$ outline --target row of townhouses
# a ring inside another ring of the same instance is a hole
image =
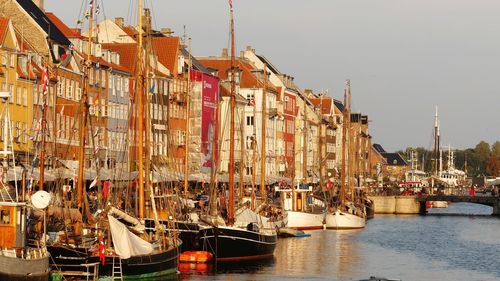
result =
[[[78,156],[80,127],[83,109],[81,100],[83,92],[87,92],[90,115],[86,142],[87,167],[97,166],[110,168],[130,166],[130,154],[137,142],[133,130],[138,120],[134,104],[138,54],[138,27],[127,25],[123,18],[107,19],[96,23],[91,31],[93,44],[89,46],[89,32],[69,27],[54,14],[43,10],[43,1],[17,0],[4,0],[0,9],[0,38],[1,50],[0,83],[2,91],[12,93],[8,104],[14,139],[13,148],[21,164],[29,164],[42,148],[41,141],[45,136],[45,164],[52,167],[61,163],[74,166]],[[235,141],[236,171],[242,171],[245,176],[260,175],[261,163],[265,163],[267,183],[300,184],[320,184],[326,188],[338,182],[342,162],[343,130],[345,116],[349,116],[350,152],[354,175],[362,185],[365,179],[373,176],[382,159],[375,158],[368,128],[368,117],[360,113],[344,114],[343,92],[335,99],[327,94],[301,88],[294,83],[294,77],[281,71],[267,58],[248,46],[236,56],[234,66],[236,86]],[[189,51],[188,42],[172,35],[170,29],[152,30],[150,13],[145,9],[142,28],[151,38],[141,47],[149,56],[145,61],[151,71],[146,78],[149,91],[147,112],[151,123],[149,133],[151,154],[158,169],[183,172],[184,163],[188,160],[189,174],[206,179],[214,163],[219,163],[218,173],[224,175],[229,171],[230,83],[232,78],[231,58],[226,48],[217,56],[193,57]],[[49,78],[47,94],[42,93],[44,74]],[[84,77],[85,67],[89,67],[88,88]],[[211,154],[218,155],[217,159],[212,159]]]

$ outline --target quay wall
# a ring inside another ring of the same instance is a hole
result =
[[[375,214],[419,214],[420,205],[418,201],[416,196],[369,196],[368,198],[374,202],[374,210]]]

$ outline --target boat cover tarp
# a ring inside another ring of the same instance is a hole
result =
[[[108,217],[112,239],[115,251],[122,259],[127,259],[133,256],[145,255],[150,254],[153,250],[153,245],[137,236],[128,230],[127,226],[122,223],[117,219],[110,215]]]

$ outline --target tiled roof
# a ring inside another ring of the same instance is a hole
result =
[[[170,70],[172,74],[177,75],[178,73],[177,69],[178,57],[180,45],[180,37],[155,37],[150,40],[152,40],[153,47],[160,62],[162,64]]]
[[[318,98],[311,98],[310,100],[315,107],[319,107],[321,104],[322,109],[321,110],[322,114],[330,114],[332,110],[332,99],[331,97],[321,96]]]
[[[65,36],[69,38],[79,37],[81,35],[72,29],[70,28],[63,22],[54,14],[50,12],[46,12],[45,14],[50,20],[64,35]]]
[[[383,147],[379,144],[373,144],[373,148],[380,153],[386,153],[385,149],[383,149]]]
[[[136,68],[137,48],[137,44],[133,43],[105,43],[107,44],[102,44],[102,48],[111,50],[116,52],[120,54],[120,65],[128,69],[130,73],[135,73]]]
[[[3,42],[7,33],[8,25],[9,20],[6,18],[0,17],[0,44],[3,44]]]
[[[68,39],[59,29],[32,0],[16,0],[17,2],[48,35],[49,35],[50,39],[60,45],[68,46],[72,43]]]
[[[242,70],[240,88],[263,88],[264,86],[263,80],[261,81],[251,72],[254,68],[250,63],[244,62],[239,59],[235,59],[235,66]],[[217,70],[219,79],[223,81],[228,79],[228,72],[231,67],[231,62],[230,58],[220,58],[214,59],[210,58],[208,59],[202,58],[204,59],[197,59],[206,67],[212,69]],[[275,87],[269,83],[267,83],[267,90],[277,92]]]

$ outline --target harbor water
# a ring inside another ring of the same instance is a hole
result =
[[[408,215],[378,215],[368,223],[366,229],[349,231],[311,231],[312,237],[279,239],[274,258],[263,262],[243,262],[227,265],[217,265],[214,273],[208,273],[212,268],[198,267],[184,268],[178,278],[180,280],[356,280],[366,279],[372,276],[408,281],[417,280],[447,280],[480,281],[500,280],[500,218],[490,216],[492,208],[486,206],[453,202],[447,209],[431,209],[428,216]]]

